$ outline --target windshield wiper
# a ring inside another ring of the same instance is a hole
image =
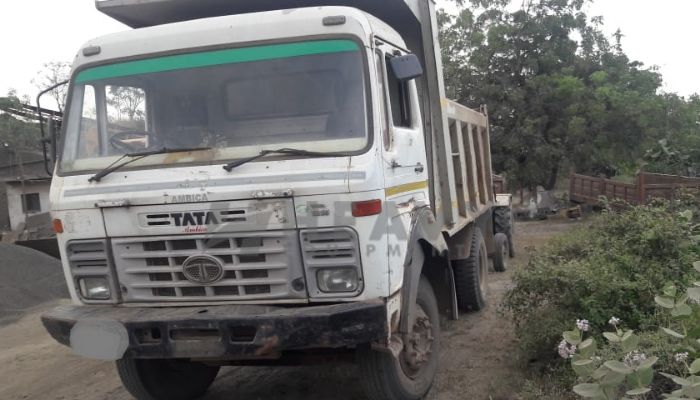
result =
[[[89,182],[100,182],[102,178],[128,165],[147,157],[154,155],[174,153],[198,151],[211,150],[211,147],[183,148],[175,148],[173,149],[164,147],[159,149],[148,151],[124,154],[104,169],[89,178]],[[126,161],[122,162],[120,161],[127,159]]]
[[[286,148],[271,150],[262,150],[259,154],[246,158],[234,161],[227,164],[223,167],[226,171],[230,172],[234,169],[240,166],[272,154],[280,154],[313,157],[342,157],[351,156],[352,154],[333,152],[316,152],[298,149]]]

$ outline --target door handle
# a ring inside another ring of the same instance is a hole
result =
[[[414,171],[417,173],[423,173],[424,171],[424,166],[419,164],[415,167]]]

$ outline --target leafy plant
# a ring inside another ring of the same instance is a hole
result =
[[[588,320],[578,320],[574,330],[564,332],[557,351],[561,357],[570,360],[572,370],[578,375],[579,383],[573,387],[573,392],[585,398],[612,400],[650,394],[654,375],[653,367],[660,359],[655,356],[649,357],[638,349],[641,339],[631,330],[620,329],[620,319],[613,317],[608,322],[615,328],[615,332],[604,332],[603,335],[610,345],[619,349],[618,354],[625,354],[624,359],[599,355],[595,340],[590,338],[584,340],[584,332],[588,332],[590,327]],[[662,396],[668,399],[700,399],[700,282],[694,282],[692,286],[681,292],[673,282],[665,285],[660,294],[653,299],[656,305],[667,312],[669,327],[661,327],[661,331],[676,343],[674,349],[665,351],[672,354],[674,363],[681,366],[679,374],[661,372],[660,375],[665,377],[680,387]],[[694,270],[700,273],[700,261],[693,263]]]
[[[661,374],[668,378],[681,387],[665,397],[672,399],[700,399],[700,282],[694,282],[692,286],[681,292],[674,283],[669,283],[664,287],[662,295],[656,296],[655,301],[658,306],[666,310],[669,317],[668,327],[661,327],[662,331],[677,342],[676,360],[684,365],[683,376],[666,373]],[[694,270],[700,272],[700,261],[693,263]],[[690,358],[695,360],[689,363]]]
[[[572,387],[575,393],[585,398],[609,400],[618,399],[627,396],[639,396],[651,392],[650,386],[654,376],[653,365],[658,361],[658,357],[648,357],[637,349],[640,338],[631,330],[622,330],[619,318],[612,317],[609,321],[615,331],[604,332],[603,335],[609,343],[626,355],[622,360],[606,359],[597,354],[597,347],[596,342],[592,337],[584,340],[583,333],[589,330],[588,320],[578,320],[575,330],[563,332],[563,339],[558,348],[560,356],[570,359],[572,368],[582,382]]]

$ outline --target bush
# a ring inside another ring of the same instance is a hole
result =
[[[656,334],[647,331],[642,338],[631,330],[622,329],[620,320],[612,316],[609,322],[614,331],[602,333],[606,340],[604,348],[600,349],[594,337],[585,337],[591,326],[587,320],[577,320],[573,330],[563,332],[557,351],[562,358],[570,361],[571,368],[579,378],[572,390],[581,397],[602,400],[628,399],[632,397],[650,399],[700,399],[700,321],[700,281],[695,281],[691,286],[683,289],[670,282],[664,286],[661,293],[654,298],[655,304],[665,313],[667,326],[662,326]],[[700,273],[700,260],[692,264],[694,269]]]
[[[522,348],[528,358],[550,364],[557,359],[555,349],[561,338],[561,332],[569,329],[573,319],[584,318],[590,321],[591,334],[600,335],[613,315],[623,320],[627,327],[636,331],[656,331],[660,318],[653,299],[667,281],[676,282],[682,286],[688,284],[693,277],[691,264],[698,258],[698,247],[693,241],[694,214],[688,211],[693,199],[688,203],[677,202],[672,205],[661,202],[654,205],[629,208],[621,212],[606,211],[583,228],[560,237],[539,254],[535,254],[526,268],[516,271],[513,285],[506,294],[502,307],[513,316]]]

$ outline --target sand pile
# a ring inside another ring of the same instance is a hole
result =
[[[0,243],[0,326],[19,318],[26,311],[42,303],[62,298],[67,298],[68,294],[60,260],[32,249],[5,243]]]

